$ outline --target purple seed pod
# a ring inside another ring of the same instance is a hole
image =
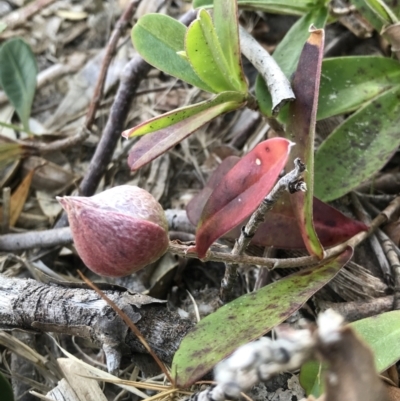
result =
[[[169,243],[167,221],[163,209],[150,193],[136,186],[123,185],[110,189],[91,197],[66,196],[56,198],[67,212],[76,250],[86,266],[94,272],[102,276],[115,277],[123,277],[139,270],[158,259],[167,251]]]

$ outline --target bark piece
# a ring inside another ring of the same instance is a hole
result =
[[[95,344],[103,347],[108,357],[112,358],[108,363],[109,369],[114,370],[118,367],[118,356],[122,353],[129,355],[136,353],[146,353],[141,343],[128,328],[120,317],[92,290],[81,288],[65,288],[60,286],[43,284],[31,279],[24,279],[8,278],[0,274],[0,329],[21,329],[60,333],[78,336],[90,340]],[[104,292],[112,300],[128,315],[137,326],[153,350],[163,362],[170,363],[182,339],[193,325],[191,321],[181,319],[178,314],[168,311],[163,301],[139,294],[133,294],[127,291],[114,290]]]

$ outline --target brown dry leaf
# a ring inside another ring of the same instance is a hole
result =
[[[381,33],[384,37],[388,40],[392,47],[392,51],[396,56],[399,60],[400,58],[400,22],[393,24],[384,28]]]
[[[88,17],[88,13],[84,11],[80,11],[62,10],[58,10],[57,12],[56,10],[56,15],[64,19],[69,20],[76,21],[85,19]]]
[[[390,382],[387,383],[390,384],[393,386],[398,387],[399,381],[399,376],[397,370],[396,365],[393,365],[387,369],[382,375],[386,377]]]
[[[384,383],[379,377],[375,369],[374,358],[371,350],[357,335],[352,328],[346,326],[338,332],[338,338],[326,339],[318,348],[324,359],[329,365],[326,375],[326,401],[390,401]]]
[[[56,164],[38,156],[32,156],[25,159],[22,167],[24,171],[29,171],[35,168],[35,173],[33,177],[32,186],[34,189],[41,190],[54,191],[56,192],[67,187],[73,183],[77,178],[75,175]]]
[[[45,126],[54,131],[63,126],[73,118],[74,118],[87,108],[92,98],[96,83],[104,57],[105,50],[102,50],[94,57],[88,61],[74,77],[69,80],[69,89],[62,101],[58,106],[56,110],[45,123]],[[119,48],[117,53],[110,65],[107,74],[104,90],[105,95],[118,81],[120,74],[128,60],[126,43]]]
[[[96,400],[101,401],[107,401],[107,400],[97,381],[89,379],[84,376],[89,376],[90,372],[76,362],[70,359],[66,358],[58,358],[57,361],[59,366],[67,380],[74,390],[80,400],[92,401]]]
[[[54,388],[46,394],[47,399],[55,400],[55,401],[59,400],[74,401],[80,401],[75,392],[69,383],[64,379],[63,379],[58,382],[57,387]],[[31,392],[31,394],[36,395],[40,400],[40,396],[38,396],[36,392]]]
[[[389,401],[400,401],[400,390],[399,388],[392,386],[388,385],[386,386],[387,390],[388,396]]]
[[[25,177],[13,194],[11,195],[10,210],[10,223],[9,221],[10,226],[14,226],[17,222],[18,218],[21,213],[27,198],[34,174],[34,170],[31,170]],[[0,208],[0,216],[2,217],[3,212],[3,208]]]
[[[396,221],[390,223],[384,226],[383,230],[397,246],[400,244],[400,220],[396,220]]]
[[[19,160],[14,160],[5,164],[4,165],[0,171],[0,188],[7,186],[7,185],[12,179],[15,175],[18,169],[20,164],[20,160],[18,159]]]
[[[150,172],[148,177],[145,183],[144,189],[151,193],[156,200],[159,201],[168,187],[168,175],[170,171],[170,157],[167,152],[160,157],[152,162]]]
[[[175,274],[175,270],[180,262],[176,259],[173,254],[167,253],[158,261],[157,266],[152,275],[150,279],[150,286],[149,295],[153,297],[162,299],[168,292],[169,288],[171,288],[171,283],[173,279]]]

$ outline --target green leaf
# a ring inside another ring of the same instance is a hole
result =
[[[349,246],[340,256],[325,261],[318,266],[301,271],[271,284],[255,292],[245,295],[222,307],[199,322],[192,331],[188,333],[181,343],[179,348],[174,357],[172,368],[172,372],[176,372],[176,383],[181,389],[189,386],[213,368],[220,361],[244,344],[260,337],[285,320],[296,311],[317,291],[333,278],[344,264],[351,258],[353,252]]]
[[[315,196],[324,201],[329,201],[339,198],[358,186],[382,168],[400,144],[399,126],[400,122],[400,86],[397,86],[369,102],[360,109],[335,129],[319,148],[315,157]]]
[[[186,26],[174,19],[165,15],[157,14],[147,14],[140,18],[136,25],[132,28],[132,39],[134,46],[139,53],[148,63],[157,68],[192,85],[209,92],[214,92],[210,87],[197,76],[190,64],[186,59],[181,57],[176,53],[184,50],[184,41],[186,30]]]
[[[366,0],[366,2],[375,14],[381,19],[384,24],[384,25],[398,22],[397,18],[392,11],[385,3],[384,1],[378,0]]]
[[[152,132],[139,140],[132,148],[129,154],[128,163],[132,170],[136,170],[153,160],[165,152],[190,135],[194,131],[221,114],[238,109],[246,104],[247,99],[244,94],[237,92],[224,92],[207,101],[180,109],[175,110],[171,112],[151,120],[131,129],[125,131],[122,135],[125,137],[135,136],[137,130],[142,134],[146,132]],[[153,124],[160,127],[165,127],[153,132]]]
[[[3,44],[0,49],[0,84],[16,111],[25,129],[29,131],[29,119],[33,100],[35,93],[36,86],[37,66],[34,54],[28,45],[21,38],[14,38]]]
[[[400,311],[391,311],[357,321],[350,324],[360,336],[372,349],[375,359],[375,365],[378,372],[383,372],[400,360],[400,349],[398,345],[400,341]],[[320,368],[320,364],[315,361],[310,361],[302,366],[300,374],[300,383],[305,390],[307,395],[311,394],[318,398],[323,392],[323,372],[319,376]]]
[[[322,7],[311,11],[296,22],[291,28],[276,48],[273,54],[275,60],[289,79],[294,72],[295,72],[303,47],[309,36],[309,31],[310,25],[314,25],[317,28],[323,29],[327,20],[328,12],[327,7]]]
[[[351,2],[365,19],[374,27],[374,29],[380,32],[385,24],[384,19],[383,19],[373,10],[368,2],[368,0],[351,0]]]
[[[185,120],[204,112],[211,112],[212,108],[229,102],[233,102],[239,104],[243,104],[247,98],[243,94],[235,92],[224,92],[206,101],[176,109],[146,121],[133,128],[126,130],[121,135],[126,138],[130,138],[147,134],[175,125]]]
[[[14,401],[14,398],[12,388],[9,382],[0,371],[0,387],[1,401]]]
[[[220,0],[215,2],[213,16],[216,32],[222,49],[228,64],[232,78],[236,81],[235,85],[239,92],[247,92],[248,87],[244,75],[242,65],[240,48],[238,26],[238,18],[236,1],[228,0]]]
[[[290,166],[296,158],[300,158],[302,162],[306,164],[307,169],[304,173],[304,181],[308,187],[306,193],[300,191],[291,195],[291,202],[302,236],[305,245],[309,253],[317,256],[322,260],[324,252],[314,228],[313,215],[314,160],[314,150],[315,130],[319,88],[324,42],[324,31],[320,29],[315,29],[310,31],[310,36],[303,48],[293,80],[292,85],[296,98],[289,106],[289,116],[287,128],[288,137],[297,144],[293,149],[290,159]]]
[[[311,395],[317,398],[323,394],[324,390],[324,370],[322,366],[319,362],[311,360],[303,364],[300,371],[299,380],[301,385],[305,391],[307,396]]]
[[[205,82],[217,93],[225,91],[240,91],[241,87],[237,81],[236,82],[229,67],[223,52],[210,16],[206,10],[201,9],[196,20],[191,23],[187,31],[185,38],[185,48],[186,54],[196,74]]]
[[[400,81],[400,63],[395,60],[387,58],[374,56],[356,56],[354,57],[342,57],[325,59],[322,64],[322,69],[317,119],[319,120],[330,117],[335,115],[347,113],[355,110],[362,105],[377,96],[381,93],[390,89],[397,85]]]
[[[378,372],[383,372],[398,361],[400,360],[400,349],[398,345],[400,342],[400,311],[392,311],[357,321],[350,324],[368,345],[372,348],[375,358],[375,364]]]
[[[238,0],[238,6],[245,9],[281,14],[298,15],[302,15],[314,7],[320,1],[316,0],[312,1],[306,0],[295,0],[297,1],[289,0]],[[206,7],[211,7],[213,3],[213,0],[193,0],[193,8]]]
[[[319,28],[324,28],[327,19],[328,11],[327,7],[322,7],[311,11],[298,20],[290,29],[274,51],[273,57],[287,77],[290,79],[296,69],[302,49],[309,36],[309,28],[311,24]],[[267,116],[271,116],[272,102],[268,89],[263,78],[259,75],[256,82],[256,96],[262,113]]]

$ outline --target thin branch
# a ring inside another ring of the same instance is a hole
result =
[[[393,279],[390,266],[381,244],[374,233],[370,236],[369,241],[371,247],[379,263],[379,266],[384,276],[385,280],[388,284],[394,281]],[[368,225],[371,223],[371,219],[369,215],[361,203],[357,195],[353,191],[351,194],[351,198],[354,209],[355,214],[357,218],[365,224]]]
[[[7,31],[14,29],[19,26],[26,23],[28,19],[40,11],[44,8],[55,2],[55,0],[38,0],[31,2],[25,6],[16,10],[9,14],[1,20],[7,25]]]
[[[53,229],[41,231],[31,231],[23,233],[12,234],[8,234],[0,236],[0,251],[7,252],[11,252],[27,250],[37,248],[42,248],[66,245],[72,243],[72,237],[70,227],[65,227],[63,228]]]
[[[273,114],[277,114],[282,107],[289,101],[293,101],[295,97],[288,80],[276,62],[269,54],[244,28],[240,27],[239,31],[241,51],[245,56],[254,66],[264,79],[267,85],[272,98],[272,110]]]
[[[135,56],[127,65],[124,71],[108,120],[102,136],[94,154],[86,174],[80,186],[80,195],[89,196],[93,195],[111,160],[116,145],[121,136],[128,113],[130,108],[131,102],[142,79],[147,75],[151,68],[140,56]],[[196,17],[196,12],[192,9],[179,20],[183,23],[188,24]]]
[[[153,351],[144,337],[141,332],[133,322],[122,309],[121,309],[103,292],[92,282],[89,280],[78,270],[78,272],[82,280],[99,295],[102,299],[106,301],[119,316],[124,320],[125,324],[129,327],[139,340],[147,351],[154,359],[157,364],[168,379],[170,383],[174,383],[174,382],[166,367],[165,366],[158,357]]]
[[[132,0],[127,6],[125,10],[117,22],[109,40],[99,74],[96,85],[85,121],[85,126],[89,131],[93,124],[98,107],[99,107],[102,96],[108,69],[115,52],[119,40],[131,20],[136,9],[141,0]]]
[[[242,254],[250,243],[256,232],[260,224],[261,224],[265,221],[266,213],[272,209],[274,205],[286,190],[292,193],[299,191],[304,191],[306,190],[304,182],[300,179],[302,174],[306,168],[299,158],[294,160],[295,168],[290,172],[281,178],[263,201],[258,208],[252,215],[249,221],[246,225],[234,247],[232,253],[237,254]]]
[[[285,191],[294,192],[301,190],[306,190],[304,182],[300,178],[306,168],[299,158],[294,160],[295,168],[279,180],[268,195],[266,196],[257,209],[251,216],[249,221],[241,232],[239,239],[237,240],[231,253],[233,256],[242,255],[251,241],[260,225],[265,221],[266,213],[271,210],[274,205]],[[235,263],[233,264],[226,264],[225,274],[221,284],[220,293],[220,298],[223,303],[229,302],[233,297],[233,288],[237,278],[237,271],[240,265]]]
[[[137,5],[139,4],[141,0],[133,0],[128,5],[116,24],[107,46],[96,85],[89,108],[86,116],[85,123],[76,135],[55,141],[49,144],[41,144],[29,143],[34,146],[35,146],[40,153],[49,153],[66,149],[81,143],[89,136],[102,96],[105,81],[108,69],[115,51],[119,39],[132,18]]]
[[[201,260],[206,261],[214,261],[232,263],[249,264],[253,264],[271,269],[280,268],[287,268],[311,266],[322,262],[315,256],[307,256],[303,257],[282,259],[257,257],[245,255],[235,255],[219,252],[208,251],[206,257]],[[400,196],[394,199],[376,218],[372,220],[369,230],[361,232],[357,234],[349,240],[334,247],[325,250],[325,259],[336,256],[344,251],[348,246],[355,247],[363,241],[382,224],[386,223],[392,219],[400,209]],[[174,243],[170,243],[169,251],[174,254],[181,256],[192,258],[198,258],[197,252],[189,250],[191,245],[185,245]]]
[[[0,251],[4,252],[21,251],[41,247],[50,247],[70,244],[72,240],[71,232],[69,227],[40,231],[32,231],[24,233],[12,234],[8,234],[0,236]],[[242,264],[251,264],[270,269],[279,268],[285,268],[302,267],[315,265],[321,262],[316,256],[307,256],[295,258],[288,258],[284,259],[259,257],[247,255],[233,255],[229,253],[208,251],[206,257],[201,260],[205,261],[211,261]],[[347,246],[355,247],[363,241],[381,225],[388,222],[400,209],[400,196],[394,199],[371,223],[369,230],[361,232],[345,242],[329,249],[326,249],[326,258],[336,256],[345,250]],[[193,246],[171,241],[169,247],[169,251],[173,254],[188,258],[194,258],[199,259],[197,253],[191,250]],[[181,216],[185,211],[166,210],[167,214],[172,216],[176,215]],[[169,222],[170,228],[177,222],[172,218]]]

